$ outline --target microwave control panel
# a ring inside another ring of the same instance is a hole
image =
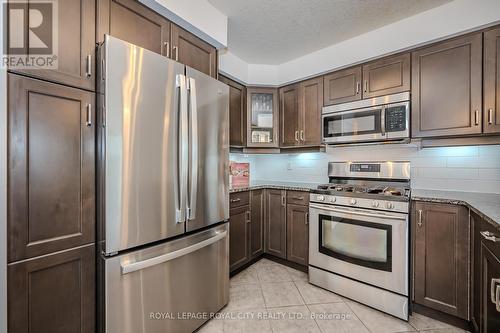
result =
[[[397,106],[389,107],[385,109],[385,122],[386,132],[397,132],[406,130],[407,115],[406,114],[407,110],[406,106]]]

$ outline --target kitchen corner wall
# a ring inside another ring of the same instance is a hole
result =
[[[231,160],[250,163],[250,180],[304,182],[314,182],[323,183],[328,181],[327,172],[327,165],[329,161],[411,161],[411,169],[412,187],[422,189],[448,190],[493,193],[500,193],[500,145],[492,146],[478,146],[431,148],[420,149],[406,145],[372,146],[328,148],[326,153],[315,153],[268,155],[251,155],[231,154]]]

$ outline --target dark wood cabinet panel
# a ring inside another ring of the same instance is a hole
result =
[[[85,89],[94,90],[95,84],[95,0],[66,0],[58,2],[58,35],[57,68],[53,69],[14,70],[20,72],[39,78]],[[28,31],[28,27],[29,17],[25,20],[26,24],[25,30]],[[28,45],[27,39],[29,34],[25,33],[26,40],[24,45]],[[24,53],[29,55],[27,47]]]
[[[279,130],[279,96],[278,89],[274,88],[247,87],[247,146],[254,148],[275,148],[279,147],[279,140],[278,136]]]
[[[468,320],[469,316],[469,301],[470,245],[469,234],[470,230],[468,209],[462,206],[432,203],[416,202],[414,216],[416,217],[412,225],[413,241],[414,283],[414,299],[416,303]]]
[[[420,49],[412,53],[412,137],[420,137],[455,136],[482,133],[482,33],[476,33],[444,42]]]
[[[359,66],[335,72],[324,76],[324,106],[329,105],[361,100],[361,86],[362,68]]]
[[[264,222],[265,218],[264,211],[265,202],[264,191],[263,189],[259,190],[251,190],[251,204],[250,233],[250,256],[252,259],[257,257],[261,255],[264,251]]]
[[[230,196],[230,209],[242,206],[248,206],[250,203],[250,195],[249,191],[242,191],[244,192],[239,192],[231,193]]]
[[[171,37],[172,51],[171,58],[188,66],[215,78],[217,77],[216,66],[216,49],[207,43],[172,23],[171,28]]]
[[[309,194],[308,192],[300,191],[295,191],[289,190],[291,191],[287,191],[287,204],[304,205],[308,205],[309,203]]]
[[[292,204],[287,204],[287,260],[307,266],[308,262],[309,226],[308,227],[309,219],[308,206]]]
[[[500,133],[500,28],[486,31],[484,34],[484,67],[483,78],[484,100],[484,113],[483,115],[484,133]]]
[[[32,259],[8,265],[8,326],[9,332],[24,333],[30,332],[35,333],[65,333],[72,332],[91,333],[95,332],[95,257],[94,244],[87,246]]]
[[[246,143],[246,87],[226,77],[219,75],[219,80],[229,85],[229,109],[230,113],[229,117],[230,121],[230,147],[245,147]]]
[[[299,138],[301,141],[301,145],[307,146],[320,145],[322,140],[321,133],[321,111],[323,104],[323,79],[320,77],[305,81],[300,84],[299,97],[299,103],[301,111],[301,131]]]
[[[144,6],[137,1],[133,0],[99,0],[97,14],[97,41],[102,42],[105,34],[109,34],[120,39],[166,56],[170,56],[170,32],[171,26],[170,22],[150,9]]]
[[[299,144],[300,118],[299,104],[298,100],[299,96],[299,84],[289,86],[279,89],[280,101],[280,146],[285,147],[295,146]]]
[[[480,328],[481,332],[487,333],[500,332],[500,311],[496,308],[500,306],[500,251],[495,252],[483,241],[481,244],[480,256],[481,262],[481,322]],[[500,246],[498,246],[496,250],[500,250]]]
[[[89,92],[20,76],[9,74],[8,78],[9,92],[8,114],[9,122],[8,227],[8,260],[11,262],[86,244],[94,241],[95,217],[95,158],[94,154],[95,138],[94,94]]]
[[[250,206],[244,206],[242,207],[234,208],[230,210],[229,226],[230,228],[230,271],[232,271],[247,263],[250,258],[249,251],[249,233],[248,226],[250,222]]]
[[[266,189],[265,194],[266,197],[265,208],[266,217],[265,222],[265,252],[284,259],[286,258],[286,191],[270,189]]]
[[[363,98],[369,98],[402,92],[410,90],[410,53],[385,58],[363,65]]]

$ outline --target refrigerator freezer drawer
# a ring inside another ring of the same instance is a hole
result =
[[[227,304],[229,296],[229,275],[228,246],[229,232],[228,223],[198,233],[139,251],[104,259],[105,301],[105,333],[128,333],[191,332],[203,324],[211,313],[215,313]]]

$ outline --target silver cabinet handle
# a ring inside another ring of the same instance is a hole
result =
[[[481,231],[480,233],[483,238],[489,241],[496,242],[500,242],[500,238],[496,237],[495,234],[492,233],[488,231]]]
[[[192,78],[188,78],[187,85],[189,96],[189,111],[190,131],[189,129],[190,136],[189,141],[190,139],[190,160],[191,160],[189,181],[190,185],[189,192],[189,199],[187,211],[188,219],[192,220],[196,218],[197,202],[198,168],[199,170],[198,159],[198,126],[196,81]]]
[[[368,80],[365,80],[365,85],[364,92],[367,92],[368,90]]]
[[[92,56],[93,55],[89,54],[86,59],[86,75],[87,77],[91,77],[92,73]]]
[[[304,141],[304,130],[300,130],[300,140],[303,141]]]
[[[490,126],[493,122],[493,109],[491,108],[489,109],[488,110],[488,123]]]
[[[241,198],[237,198],[235,199],[230,199],[230,202],[233,203],[240,202],[241,200]]]
[[[299,142],[299,136],[298,138],[299,133],[296,129],[295,134],[295,141],[298,142]]]
[[[91,104],[87,104],[86,111],[86,126],[89,126],[89,128],[92,124],[92,108]]]
[[[359,81],[357,82],[356,83],[356,94],[359,94],[360,93],[361,85]]]
[[[177,202],[176,203],[176,223],[184,223],[186,220],[186,211],[188,172],[187,173],[188,165],[188,116],[188,106],[187,89],[186,76],[178,74],[176,79],[176,83],[179,90],[179,110],[178,114],[179,120],[177,140],[178,140],[177,147],[178,151],[177,155],[178,161],[177,165],[178,171],[177,170],[178,177],[175,177],[177,183],[175,187],[175,191],[178,191],[176,198]]]
[[[149,259],[125,265],[121,265],[121,273],[122,275],[130,273],[150,267],[167,262],[180,257],[191,253],[201,249],[214,243],[226,237],[228,231],[224,231],[219,233],[212,237],[190,246],[168,253]]]
[[[499,312],[500,312],[500,285],[497,285],[496,290],[495,297],[495,301],[496,311]]]
[[[286,203],[285,197],[286,196],[282,195],[281,199],[282,203],[281,201],[283,207],[284,205],[285,207]]]
[[[169,58],[170,58],[170,46],[168,41],[165,41],[163,44],[163,46],[166,50],[166,57]]]
[[[477,110],[476,109],[474,114],[475,114],[474,118],[475,116],[475,124],[476,126],[479,125],[479,111]]]
[[[172,49],[172,51],[175,51],[175,60],[178,61],[178,46],[173,46]]]
[[[306,212],[305,215],[305,225],[308,225],[309,223],[309,212]]]
[[[500,282],[500,278],[492,278],[490,284],[490,292],[491,302],[497,305],[497,311],[499,311],[498,309],[500,304],[499,303],[499,298],[498,300],[499,294]]]
[[[250,211],[246,211],[245,213],[246,217],[246,223],[250,223],[251,221]]]
[[[304,197],[293,196],[292,198],[296,200],[304,200]]]
[[[417,222],[418,227],[421,227],[422,225],[422,210],[418,210],[418,224]]]

